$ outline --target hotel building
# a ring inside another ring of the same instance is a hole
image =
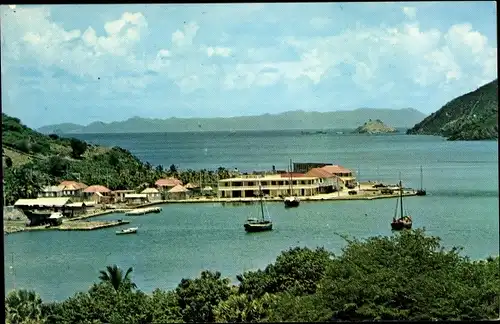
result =
[[[264,196],[281,197],[289,195],[290,185],[290,173],[280,173],[282,174],[262,175],[255,174],[249,175],[244,175],[234,178],[219,180],[218,185],[218,198],[244,198],[257,197],[260,184]],[[346,187],[353,187],[355,184],[355,179],[351,171],[340,166],[334,165],[325,165],[325,166],[308,170],[307,173],[292,173],[292,195],[297,196],[312,196],[323,193],[330,193]]]

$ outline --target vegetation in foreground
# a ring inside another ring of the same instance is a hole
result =
[[[499,257],[478,261],[472,261],[460,255],[458,247],[447,250],[441,247],[439,238],[425,235],[423,230],[401,232],[389,237],[373,237],[363,241],[346,239],[348,243],[341,255],[334,255],[324,249],[295,248],[284,252],[271,264],[263,270],[245,272],[238,276],[239,287],[232,286],[229,279],[221,277],[219,272],[203,271],[200,277],[193,279],[183,279],[175,290],[167,291],[157,289],[151,294],[145,294],[134,285],[130,276],[132,269],[128,269],[125,274],[116,265],[100,272],[100,282],[92,286],[88,292],[80,292],[61,302],[44,303],[35,292],[22,290],[10,292],[5,301],[6,323],[140,323],[199,322],[245,322],[387,320],[476,320],[497,318],[500,300]]]
[[[417,134],[438,135],[446,137],[450,140],[481,140],[498,139],[498,79],[497,79],[471,92],[463,95],[454,99],[413,127],[407,131],[407,134]]]
[[[154,167],[148,163],[144,163],[125,149],[118,147],[109,148],[90,144],[75,138],[64,138],[54,134],[47,136],[33,130],[22,124],[19,119],[2,114],[2,148],[3,156],[5,204],[10,205],[20,198],[36,198],[45,185],[57,185],[64,180],[72,180],[82,182],[88,185],[106,185],[110,190],[127,189],[134,189],[139,191],[151,186],[159,179],[165,177],[176,177],[186,184],[190,182],[199,185],[201,180],[203,185],[215,186],[218,179],[229,178],[230,172],[221,166],[215,171],[205,169],[200,171],[188,170],[181,171],[173,164],[166,170],[161,165]]]

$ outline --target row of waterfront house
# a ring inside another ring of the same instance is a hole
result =
[[[357,185],[355,176],[352,171],[339,165],[320,163],[295,163],[293,172],[275,171],[270,174],[263,173],[259,174],[242,174],[236,177],[219,180],[216,190],[211,187],[200,188],[198,184],[189,183],[184,186],[181,180],[172,177],[156,180],[155,187],[147,188],[139,192],[131,189],[125,190],[112,190],[102,185],[95,185],[87,186],[86,184],[74,181],[62,181],[58,186],[46,186],[38,197],[70,197],[77,201],[93,201],[97,203],[121,203],[138,204],[166,199],[170,200],[181,199],[186,199],[201,193],[212,194],[216,192],[219,198],[242,198],[255,197],[260,187],[264,195],[271,197],[279,197],[290,194],[298,196],[313,196],[318,194],[334,192],[346,188],[353,188]]]
[[[112,190],[102,185],[89,185],[75,181],[62,181],[58,186],[48,186],[44,188],[37,199],[20,199],[14,204],[15,208],[20,209],[28,216],[31,224],[39,224],[44,219],[52,217],[49,212],[59,212],[68,217],[74,217],[83,214],[99,205],[121,203],[132,206],[156,201],[167,200],[185,199],[205,194],[214,196],[216,192],[218,198],[233,199],[256,197],[261,189],[264,195],[270,197],[282,197],[290,194],[298,196],[313,196],[318,194],[335,192],[343,189],[356,187],[357,183],[352,171],[341,166],[321,163],[295,163],[292,172],[274,170],[270,173],[241,174],[236,177],[219,180],[216,190],[208,186],[201,188],[198,184],[189,183],[185,185],[178,179],[172,177],[157,180],[154,187],[146,188],[139,192],[132,190]]]

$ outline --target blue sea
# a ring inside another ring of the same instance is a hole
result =
[[[5,254],[6,292],[14,287],[36,290],[44,300],[61,300],[79,291],[86,291],[92,283],[98,281],[98,271],[110,264],[134,268],[133,279],[143,291],[150,292],[155,288],[174,289],[182,278],[195,277],[204,269],[218,270],[233,280],[240,272],[262,268],[274,261],[281,251],[297,246],[322,246],[339,254],[345,243],[336,233],[362,238],[378,235],[392,235],[389,226],[396,204],[394,198],[370,201],[303,202],[299,208],[286,210],[280,202],[267,204],[275,226],[272,232],[249,234],[244,232],[242,224],[249,216],[258,214],[257,206],[223,206],[217,203],[164,205],[161,213],[142,216],[127,216],[139,230],[138,235],[116,236],[114,228],[88,232],[38,232],[14,234],[5,237],[6,247]],[[201,132],[192,133],[98,134],[71,135],[92,143],[110,146],[120,146],[130,151],[144,161],[167,168],[173,163],[180,169],[203,169],[214,170],[221,166],[242,171],[286,169],[289,159],[298,162],[327,162],[341,165],[354,170],[361,181],[372,180],[394,183],[401,179],[406,187],[420,188],[420,165],[423,169],[423,185],[429,194],[424,197],[408,197],[404,203],[414,220],[414,226],[440,237],[445,247],[462,246],[464,254],[475,260],[499,253],[498,141],[470,142],[452,142],[436,136],[413,136],[401,134],[372,136],[330,133],[303,135],[298,131],[233,132]],[[126,217],[120,214],[111,214],[97,219],[114,219]]]

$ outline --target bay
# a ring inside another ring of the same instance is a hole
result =
[[[258,213],[257,205],[235,206],[216,204],[165,204],[161,213],[129,218],[140,231],[138,235],[116,236],[113,228],[89,232],[38,232],[14,234],[5,237],[5,289],[20,288],[35,289],[44,300],[60,300],[87,289],[98,278],[98,271],[113,263],[123,267],[134,267],[133,278],[141,290],[150,292],[155,288],[172,289],[184,278],[195,277],[204,269],[218,270],[233,280],[242,271],[261,268],[274,261],[281,251],[295,246],[324,247],[339,254],[345,243],[336,233],[362,238],[377,235],[392,235],[389,226],[395,207],[395,199],[369,201],[305,202],[297,209],[285,210],[280,202],[267,204],[275,225],[274,232],[246,234],[241,225],[247,217]],[[242,171],[278,169],[285,169],[290,158],[297,162],[329,162],[353,169],[361,180],[379,180],[392,183],[398,181],[400,172],[405,186],[420,187],[420,164],[424,171],[424,185],[429,195],[405,199],[405,205],[414,219],[414,227],[424,227],[429,234],[440,236],[445,247],[462,246],[464,254],[476,259],[498,254],[499,241],[498,200],[498,145],[496,141],[472,142],[451,142],[439,137],[429,136],[386,135],[374,136],[343,134],[322,134],[302,135],[297,131],[268,131],[264,132],[222,132],[71,135],[96,144],[124,147],[144,161],[169,168],[172,163],[181,169],[215,169],[221,166]],[[118,219],[126,216],[117,214],[102,216],[97,219]]]

